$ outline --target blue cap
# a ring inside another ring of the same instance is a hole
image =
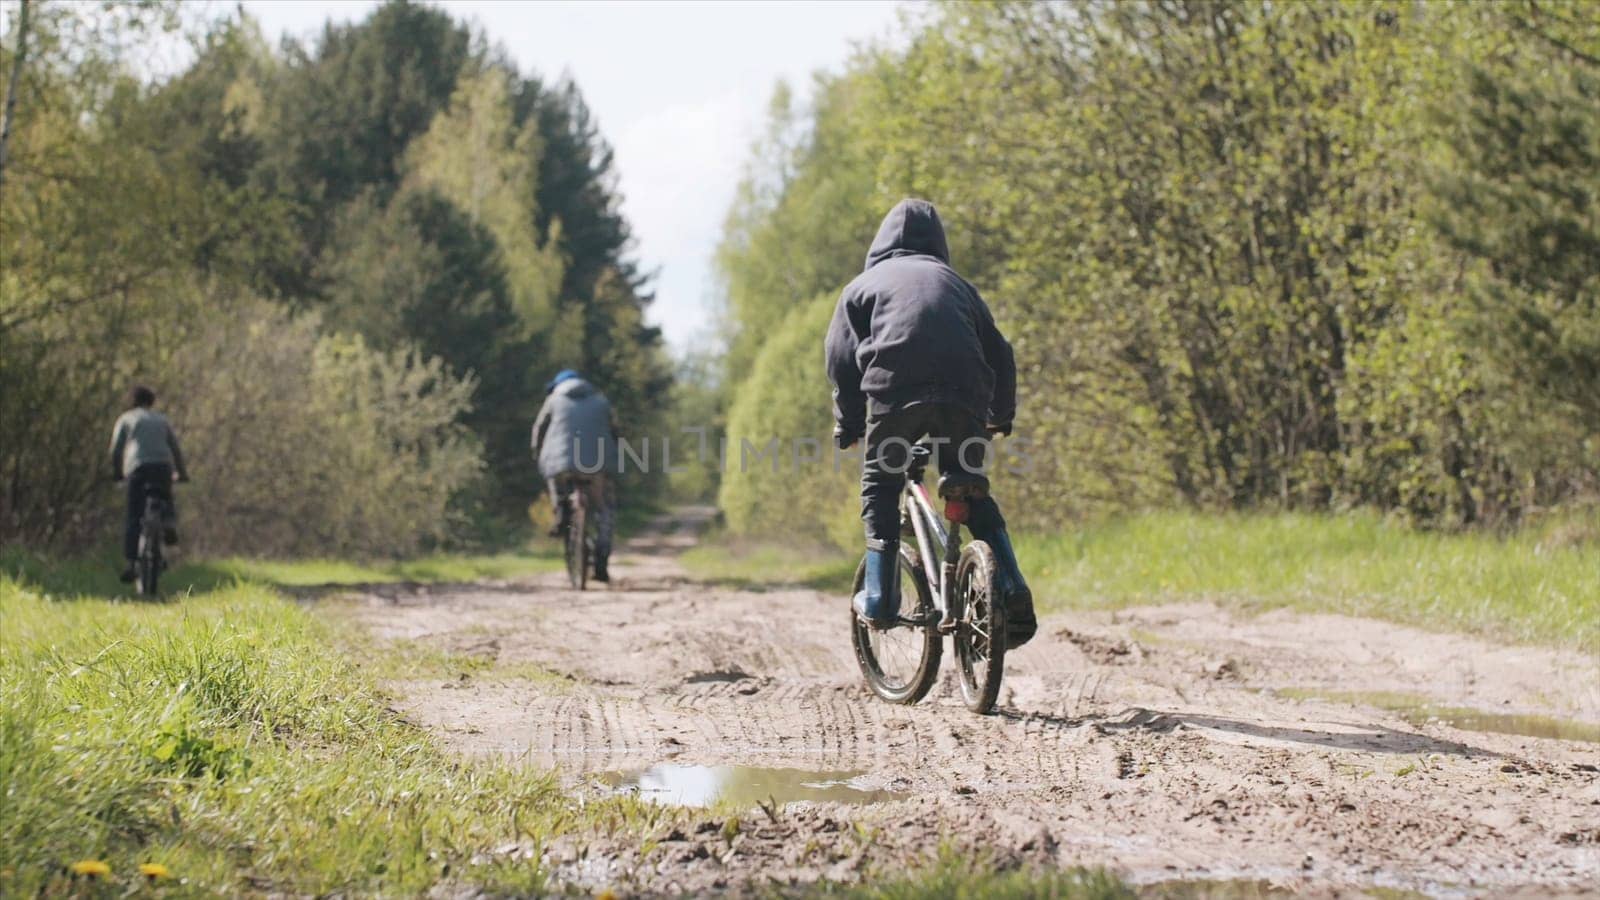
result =
[[[562,369],[545,386],[546,394],[562,383],[569,380],[576,379],[580,377],[577,371],[570,369]]]

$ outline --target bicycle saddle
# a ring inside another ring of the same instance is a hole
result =
[[[938,487],[939,495],[942,499],[954,501],[970,500],[988,497],[990,490],[990,481],[985,475],[958,471],[941,476]]]
[[[990,485],[988,478],[981,474],[958,470],[941,475],[938,486],[939,497],[946,500],[963,500],[983,498],[989,495]],[[933,446],[925,440],[912,445],[906,477],[910,483],[920,483],[923,479],[926,468],[933,455]],[[946,452],[955,452],[947,447]]]

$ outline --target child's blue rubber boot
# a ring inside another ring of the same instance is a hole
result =
[[[1035,636],[1038,627],[1031,591],[1022,574],[1007,531],[1002,528],[987,535],[984,539],[995,555],[998,571],[997,586],[1002,596],[1006,598],[1007,650],[1015,649],[1025,644]]]
[[[892,627],[898,620],[900,600],[898,588],[898,545],[877,541],[869,541],[865,557],[862,590],[856,593],[852,602],[855,613],[873,627],[881,629]]]
[[[995,502],[989,497],[973,502],[969,524],[972,536],[988,544],[995,557],[997,567],[995,588],[1005,600],[1007,628],[1007,649],[1015,649],[1025,644],[1035,636],[1038,628],[1031,591],[1022,574],[1003,519]]]

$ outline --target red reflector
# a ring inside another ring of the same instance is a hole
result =
[[[954,500],[948,500],[945,505],[944,514],[947,520],[963,524],[967,521],[970,510],[969,505],[966,501]]]

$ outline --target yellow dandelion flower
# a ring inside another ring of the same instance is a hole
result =
[[[108,864],[99,860],[80,860],[69,867],[72,874],[93,878],[109,876],[111,870]]]
[[[618,900],[617,894],[611,890],[607,889],[595,894],[595,900]]]
[[[152,880],[156,880],[169,877],[170,873],[169,869],[165,866],[159,863],[143,863],[139,867],[140,873]]]

